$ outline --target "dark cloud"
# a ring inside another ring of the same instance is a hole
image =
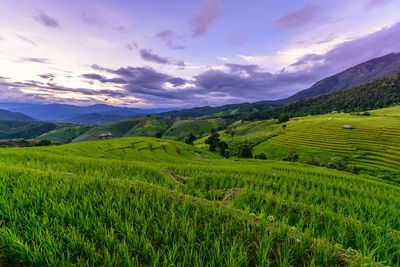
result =
[[[138,47],[137,43],[133,42],[126,44],[126,48],[131,51],[138,48]]]
[[[192,17],[190,21],[190,25],[192,28],[193,36],[200,36],[206,33],[210,26],[211,26],[216,23],[220,15],[219,10],[219,4],[218,0],[204,0],[205,1],[203,4],[202,8]]]
[[[36,9],[36,14],[34,15],[34,19],[38,22],[47,27],[54,28],[61,28],[61,27],[57,21],[57,20],[51,17],[45,13],[41,10],[40,9]]]
[[[307,24],[317,17],[320,13],[321,7],[316,4],[318,3],[314,0],[302,8],[301,8],[291,12],[284,15],[278,19],[273,23],[273,27],[279,30],[293,29],[305,26]]]
[[[236,46],[240,46],[247,42],[248,41],[248,37],[243,35],[231,35],[233,36],[229,36],[228,39],[230,43]]]
[[[54,74],[49,73],[45,74],[37,75],[43,79],[50,80],[48,81],[53,81],[56,76]]]
[[[180,66],[185,66],[185,63],[182,61],[178,61],[172,60],[168,58],[159,56],[159,55],[153,53],[149,50],[145,49],[141,49],[140,51],[140,55],[142,59],[151,62],[153,62],[161,64],[166,64]]]
[[[124,34],[129,32],[129,29],[127,27],[123,26],[120,26],[115,28],[119,33],[123,33]]]
[[[35,63],[50,64],[50,61],[48,59],[44,58],[28,57],[24,57],[26,58],[20,58],[19,62],[31,62]]]
[[[166,31],[162,31],[156,34],[155,37],[162,41],[168,48],[178,50],[185,49],[185,46],[177,44],[176,43],[177,41],[181,41],[182,37],[177,34],[173,31],[169,30],[164,30]]]
[[[26,42],[36,46],[37,44],[33,41],[21,35],[14,33],[14,35],[18,37],[20,39]]]
[[[82,11],[80,15],[81,15],[82,19],[84,22],[86,24],[90,26],[99,27],[100,29],[103,25],[103,21],[87,14],[85,11]]]
[[[97,80],[103,83],[108,83],[121,84],[125,84],[128,82],[124,79],[120,78],[105,78],[104,76],[97,74],[82,74],[82,77],[88,79],[93,80]]]

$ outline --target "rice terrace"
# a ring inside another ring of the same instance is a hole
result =
[[[127,1],[87,0],[74,1],[22,0],[4,0],[0,10],[0,266],[180,266],[212,267],[261,266],[301,267],[306,266],[400,266],[400,0],[347,0],[324,1],[313,0],[251,1],[212,0]]]

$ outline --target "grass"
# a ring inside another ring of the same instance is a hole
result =
[[[366,264],[373,265],[383,264],[396,266],[400,264],[400,186],[369,177],[295,163],[280,162],[271,160],[231,160],[198,148],[170,140],[140,137],[76,143],[60,146],[25,148],[9,148],[0,150],[0,226],[1,254],[8,263],[27,265],[91,265],[133,266],[138,265],[167,266],[176,265],[199,266],[309,266],[350,266]]]

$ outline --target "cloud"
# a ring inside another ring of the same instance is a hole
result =
[[[241,35],[231,35],[233,36],[229,36],[228,39],[230,43],[236,46],[240,46],[247,42],[249,38],[247,36]]]
[[[24,37],[24,36],[14,33],[14,35],[18,37],[20,39],[26,42],[36,46],[37,44],[33,41],[29,39]]]
[[[204,0],[203,7],[191,18],[189,23],[192,28],[192,32],[194,37],[200,36],[206,33],[209,28],[210,27],[215,24],[218,19],[220,15],[219,8],[219,4],[218,0]]]
[[[46,74],[37,75],[43,79],[51,81],[53,81],[56,76],[55,75],[50,73],[46,73]]]
[[[22,62],[30,62],[35,63],[50,64],[50,61],[48,59],[44,58],[28,57],[24,57],[26,58],[20,58],[19,61]]]
[[[126,48],[131,51],[138,48],[138,47],[137,43],[133,42],[126,44]]]
[[[358,39],[342,43],[336,46],[325,54],[310,54],[302,56],[298,61],[290,66],[306,66],[313,69],[322,68],[326,69],[323,73],[324,76],[328,76],[344,70],[357,64],[379,57],[395,52],[400,52],[400,48],[398,44],[400,43],[400,21],[390,27],[387,27]]]
[[[35,20],[43,25],[47,27],[54,28],[61,28],[61,27],[57,21],[57,20],[51,17],[45,13],[41,10],[40,9],[36,9],[36,13],[34,17],[34,21]]]
[[[313,0],[312,2],[301,8],[294,11],[288,13],[284,15],[278,19],[273,23],[273,28],[280,30],[288,30],[303,27],[309,23],[319,15],[321,11],[321,7],[317,5],[317,1]]]
[[[185,49],[185,46],[174,43],[177,41],[179,41],[183,38],[182,37],[177,35],[174,31],[168,30],[164,30],[166,31],[162,31],[156,34],[155,37],[162,41],[168,48],[178,50]]]
[[[123,26],[119,26],[119,27],[114,28],[120,33],[124,34],[129,32],[129,29],[127,27]]]
[[[140,51],[140,55],[142,59],[151,62],[153,62],[161,64],[166,64],[180,66],[185,66],[185,63],[182,61],[178,61],[172,60],[168,58],[159,56],[159,55],[153,53],[149,50],[145,49],[141,49]]]
[[[95,17],[90,16],[84,11],[82,11],[81,14],[82,19],[86,25],[97,27],[101,28],[103,25],[103,21],[99,19],[93,18]]]
[[[387,4],[392,1],[390,0],[370,0],[366,3],[365,8],[366,10],[367,8],[367,10],[375,8],[386,5]]]

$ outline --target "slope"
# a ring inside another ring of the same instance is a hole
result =
[[[0,109],[0,120],[10,120],[27,121],[35,121],[35,119],[31,117],[21,113],[17,112],[13,112],[6,110]]]
[[[26,149],[0,149],[0,180],[2,225],[0,231],[2,258],[10,264],[21,263],[25,265],[97,265],[131,266],[135,265],[240,266],[254,265],[334,266],[377,265],[378,261],[391,265],[399,265],[400,235],[400,187],[353,174],[294,163],[270,161],[220,159],[217,155],[175,141],[141,137],[87,142],[67,145]]]

